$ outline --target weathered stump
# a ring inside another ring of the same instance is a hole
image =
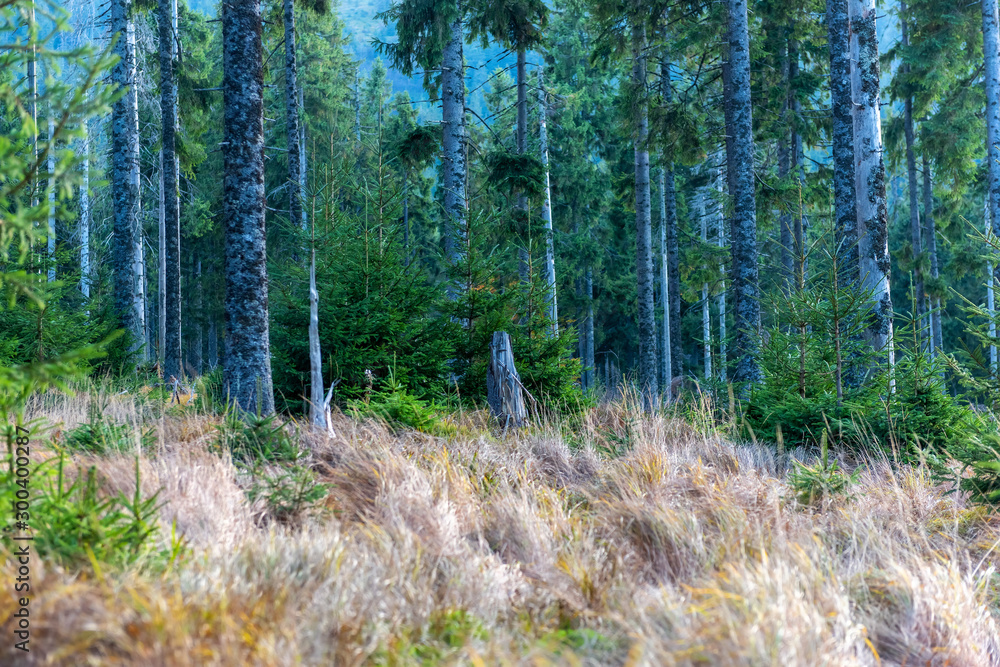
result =
[[[525,402],[525,391],[515,367],[510,337],[505,331],[494,332],[490,348],[490,360],[487,372],[487,391],[488,403],[492,413],[502,428],[523,426],[527,420],[527,410]]]

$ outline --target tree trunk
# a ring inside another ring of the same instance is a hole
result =
[[[225,237],[225,327],[224,390],[231,402],[243,410],[267,415],[273,413],[274,407],[269,344],[268,291],[266,256],[264,166],[262,32],[260,0],[246,0],[238,3],[222,3],[224,73],[223,210]]]
[[[299,153],[298,159],[299,163],[299,177],[298,181],[299,195],[299,199],[302,204],[300,213],[301,217],[301,228],[305,231],[308,226],[308,218],[306,206],[307,175],[306,129],[305,124],[304,89],[299,85],[298,92],[298,118],[299,122],[298,129]]]
[[[134,83],[128,90],[131,120],[133,124],[132,134],[134,138],[133,149],[130,155],[130,176],[136,196],[134,225],[135,229],[132,252],[136,291],[133,303],[140,324],[141,338],[139,342],[139,360],[144,362],[148,359],[149,347],[149,333],[147,325],[147,301],[145,253],[141,189],[141,166],[139,144],[140,135],[138,105],[138,62],[136,54],[136,37],[134,21],[130,20],[127,27],[127,37],[130,44],[129,48],[133,56],[129,80]]]
[[[48,107],[48,137],[47,170],[49,175],[47,192],[48,202],[47,268],[47,282],[54,282],[56,278],[56,260],[55,256],[56,244],[55,199],[55,146],[53,140],[55,125],[52,115],[51,105]]]
[[[447,220],[446,239],[446,256],[454,264],[465,258],[467,240],[466,217],[465,91],[463,50],[463,27],[461,19],[456,19],[451,28],[451,36],[443,51],[441,81],[443,132],[442,179],[444,190],[444,206]]]
[[[712,378],[711,328],[710,305],[708,286],[708,282],[703,282],[701,290],[703,359],[703,378],[707,381]],[[707,246],[708,212],[703,189],[699,188],[696,198],[697,203],[695,209],[699,219],[702,246]],[[702,264],[702,270],[707,270],[706,266]]]
[[[161,146],[159,153],[159,185],[158,208],[158,289],[157,293],[158,307],[158,333],[157,358],[162,372],[164,364],[166,333],[166,243],[164,170],[163,151]]]
[[[583,362],[587,379],[586,384],[588,389],[595,387],[595,351],[594,328],[593,283],[592,268],[588,265],[585,272],[584,289],[586,304],[586,316],[584,322],[584,349]]]
[[[929,254],[931,275],[932,279],[936,282],[939,277],[939,261],[937,251],[933,201],[932,178],[929,161],[925,152],[922,156],[924,219],[926,246],[925,251]],[[931,327],[933,342],[933,355],[939,353],[943,348],[941,316],[941,302],[940,297],[935,296],[932,301],[933,309],[931,316]]]
[[[548,107],[544,85],[544,66],[539,66],[538,76],[539,82],[539,112],[540,116],[539,133],[541,158],[544,169],[545,179],[545,191],[542,203],[542,218],[546,237],[545,278],[547,297],[549,303],[548,317],[551,322],[551,332],[553,337],[557,337],[559,332],[558,323],[558,314],[554,252],[554,230],[552,216],[547,127],[547,119]]]
[[[727,334],[726,321],[726,305],[725,264],[720,262],[719,271],[722,283],[717,299],[719,315],[719,379],[724,385],[728,380],[728,363],[726,338]],[[720,249],[725,248],[725,220],[721,205],[716,214],[717,230],[717,242]],[[716,167],[714,180],[721,194],[725,194],[723,190],[723,183],[721,169]]]
[[[193,296],[191,305],[192,317],[192,328],[191,345],[189,354],[190,364],[195,375],[201,376],[203,369],[203,333],[204,311],[202,275],[202,265],[201,258],[196,255],[193,258]]]
[[[161,169],[163,212],[164,258],[161,263],[165,278],[161,281],[164,289],[163,303],[163,371],[165,380],[171,377],[181,378],[183,373],[181,350],[181,294],[179,185],[176,171],[177,85],[174,70],[176,62],[175,37],[173,33],[174,11],[172,0],[159,0],[159,21],[161,92],[160,107],[162,123],[161,139],[162,143],[162,162]]]
[[[29,115],[31,119],[32,165],[37,164],[38,157],[37,102],[37,44],[33,39],[30,48],[30,53],[26,65],[26,74],[28,82],[28,98]],[[31,0],[28,5],[28,30],[33,31],[37,28],[34,0]],[[33,209],[38,206],[37,192],[38,186],[37,172],[31,176],[31,205]],[[29,255],[29,262],[33,263],[35,250],[32,243]]]
[[[879,88],[880,71],[874,0],[850,0],[851,17],[850,54],[854,67],[852,72],[853,110],[855,149],[855,184],[857,215],[859,223],[860,277],[863,287],[873,295],[873,309],[865,337],[871,349],[885,358],[891,373],[894,366],[892,308],[889,284],[890,260],[888,245],[885,172],[881,131]]]
[[[735,305],[734,309],[736,332],[734,343],[736,362],[733,380],[738,383],[758,383],[762,378],[758,357],[758,338],[760,323],[757,233],[754,185],[754,145],[752,131],[749,43],[749,31],[746,0],[728,0],[729,36],[729,67],[728,106],[731,110],[727,125],[727,143],[731,144],[733,213],[731,229],[732,280]]]
[[[215,318],[210,316],[208,324],[207,357],[207,362],[209,371],[214,370],[218,364],[218,336]]]
[[[495,418],[505,430],[509,427],[519,428],[525,424],[528,416],[521,382],[515,367],[510,336],[505,332],[499,331],[493,333],[490,349],[490,361],[487,371],[487,393],[488,403]]]
[[[786,204],[779,213],[779,237],[781,269],[781,285],[783,293],[787,296],[791,294],[794,274],[792,249],[793,245],[791,213]],[[791,159],[790,143],[784,131],[778,141],[778,177],[784,183],[789,176]]]
[[[981,0],[984,57],[986,104],[988,183],[991,228],[994,236],[1000,236],[1000,23],[997,0]],[[1000,279],[1000,267],[994,267],[994,279]]]
[[[300,113],[298,102],[298,95],[295,30],[294,4],[293,0],[283,0],[283,14],[285,57],[285,90],[288,185],[290,220],[294,225],[303,218],[303,202],[301,198],[300,151],[301,146],[299,133]]]
[[[653,283],[654,279],[652,255],[649,158],[648,145],[648,102],[646,96],[647,65],[645,28],[638,20],[632,28],[632,53],[633,59],[632,82],[636,89],[638,97],[635,110],[634,162],[635,166],[635,190],[638,312],[639,328],[639,381],[646,408],[651,410],[658,397],[657,380],[655,313],[653,299]]]
[[[311,250],[309,294],[310,313],[309,326],[310,387],[310,423],[320,428],[326,428],[326,420],[324,408],[324,382],[322,372],[322,359],[318,327],[318,305],[319,297],[316,282],[316,251],[314,241]]]
[[[992,261],[987,261],[987,298],[988,332],[991,340],[995,340],[997,333],[995,301],[995,293],[996,281],[994,272],[995,268]],[[991,202],[988,194],[984,206],[985,235],[988,240],[996,239],[991,218]],[[990,372],[996,375],[998,368],[998,353],[996,345],[991,344],[989,348]]]
[[[132,179],[132,163],[138,160],[138,139],[136,135],[136,118],[132,115],[135,108],[130,102],[134,94],[134,42],[129,38],[132,6],[131,0],[112,0],[110,11],[110,29],[115,43],[114,52],[119,58],[112,71],[111,77],[113,83],[126,89],[126,93],[113,104],[112,111],[112,146],[111,179],[113,206],[113,301],[121,326],[131,338],[131,352],[137,353],[145,341],[142,310],[135,307],[139,291],[135,260],[138,232],[136,223],[139,216],[139,198],[138,183]]]
[[[80,211],[79,224],[80,246],[80,268],[81,272],[80,289],[84,297],[89,299],[90,295],[90,219],[91,215],[90,206],[90,148],[88,120],[84,119],[81,124],[82,134],[82,149],[83,167],[82,182],[80,188]]]
[[[660,370],[661,391],[665,393],[668,403],[672,398],[670,391],[672,378],[670,301],[670,294],[668,272],[669,259],[667,243],[666,176],[667,170],[665,166],[661,166],[659,177],[660,217],[660,283],[662,314],[662,324]],[[661,153],[661,163],[665,162]]]
[[[826,0],[828,37],[830,54],[830,90],[832,110],[832,143],[834,198],[834,212],[839,272],[838,283],[842,286],[855,285],[859,283],[856,203],[854,180],[854,135],[852,115],[853,103],[851,92],[851,66],[849,56],[849,35],[848,0]]]

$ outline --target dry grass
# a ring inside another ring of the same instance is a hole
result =
[[[448,441],[338,417],[335,439],[309,434],[310,465],[330,487],[323,513],[294,528],[260,520],[262,510],[245,499],[245,481],[228,458],[211,452],[213,419],[195,414],[163,418],[123,397],[112,397],[109,418],[158,428],[159,447],[142,453],[142,482],[147,494],[161,488],[163,524],[175,521],[191,547],[183,563],[163,575],[139,569],[98,575],[68,572],[34,562],[31,659],[0,645],[0,663],[71,665],[627,664],[632,665],[1000,665],[999,520],[936,487],[920,470],[894,469],[885,461],[869,462],[852,496],[814,511],[795,506],[784,478],[786,463],[761,446],[733,445],[676,419],[641,417],[622,404],[604,405],[587,413],[570,449],[557,427],[497,439],[482,427],[482,415],[463,415],[460,436]],[[36,401],[34,412],[65,428],[86,418],[85,398],[49,397]],[[105,489],[129,491],[134,483],[132,458],[122,455],[97,460]],[[11,587],[3,586],[0,635],[11,638]],[[15,567],[5,557],[0,579],[12,582]]]

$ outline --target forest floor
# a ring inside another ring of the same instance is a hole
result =
[[[15,564],[8,552],[0,557],[0,665],[507,665],[1000,665],[1000,518],[937,486],[921,469],[868,460],[849,494],[814,508],[797,505],[787,481],[789,459],[764,446],[729,443],[709,430],[678,419],[643,416],[621,403],[602,404],[567,424],[549,423],[517,434],[491,435],[481,412],[456,416],[458,435],[441,438],[335,414],[334,435],[299,435],[309,454],[302,463],[325,486],[312,511],[279,521],[263,496],[248,500],[249,474],[216,446],[220,418],[191,410],[154,418],[141,400],[112,395],[101,408],[105,419],[155,431],[139,455],[142,493],[158,493],[161,540],[169,543],[173,524],[187,549],[171,566],[154,568],[140,561],[123,567],[66,569],[37,559],[32,563],[31,653],[12,649]],[[32,408],[54,426],[31,452],[35,460],[49,458],[66,432],[88,419],[88,398],[51,394]],[[135,451],[99,454],[72,453],[73,464],[95,465],[101,492],[134,494]]]

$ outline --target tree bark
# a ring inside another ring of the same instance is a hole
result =
[[[130,32],[132,0],[112,0],[110,10],[110,29],[115,43],[114,52],[119,58],[111,73],[112,82],[126,89],[125,94],[115,102],[112,108],[112,141],[111,184],[113,204],[113,300],[120,324],[130,337],[130,348],[133,353],[138,353],[145,341],[142,310],[136,308],[137,297],[141,294],[138,284],[141,277],[136,273],[135,250],[138,235],[139,199],[138,183],[132,179],[132,163],[138,160],[138,139],[136,135],[137,118],[133,114],[136,108],[131,102],[135,94],[134,79],[134,43],[128,36]]]
[[[760,315],[757,233],[754,185],[754,145],[752,131],[749,42],[749,31],[746,0],[727,0],[729,26],[729,68],[728,105],[731,110],[727,125],[727,143],[731,145],[732,175],[731,191],[734,206],[731,228],[732,281],[735,303],[734,314],[736,332],[734,340],[735,362],[734,382],[754,384],[763,379],[758,358]]]
[[[705,382],[711,380],[713,375],[712,366],[711,328],[710,305],[708,283],[703,281],[701,291],[702,324],[703,358],[703,374]],[[708,213],[703,190],[698,189],[696,210],[700,221],[701,241],[703,247],[707,246],[708,236]],[[707,268],[704,264],[701,269],[706,270]]]
[[[159,185],[158,208],[158,289],[157,293],[158,315],[157,357],[162,372],[164,365],[166,334],[166,243],[165,208],[164,166],[162,146],[159,152]]]
[[[190,366],[195,375],[200,376],[203,370],[203,333],[204,311],[202,275],[202,260],[196,253],[193,258],[193,278],[191,306],[191,342],[189,354]]]
[[[719,379],[724,385],[728,380],[728,374],[726,311],[725,264],[720,262],[719,269],[720,278],[722,283],[717,298],[719,325]],[[725,220],[721,205],[716,213],[717,233],[717,244],[720,249],[725,248]],[[715,182],[720,194],[724,194],[721,169],[716,167],[714,175]]]
[[[855,151],[855,184],[857,215],[859,223],[860,277],[863,287],[871,293],[874,301],[870,321],[865,333],[866,340],[871,349],[885,358],[890,372],[894,368],[892,306],[889,285],[890,261],[888,245],[885,173],[881,132],[879,88],[880,67],[876,25],[875,0],[850,0],[850,56],[853,63],[852,80]]]
[[[586,316],[584,322],[584,351],[583,360],[586,377],[586,385],[588,389],[595,387],[595,344],[594,333],[593,282],[592,268],[588,265],[585,272],[584,288],[586,303]]]
[[[451,36],[443,51],[441,75],[443,130],[442,181],[444,189],[444,206],[449,227],[446,231],[446,255],[453,264],[463,260],[466,255],[467,232],[465,124],[465,93],[463,47],[463,27],[461,19],[456,19],[451,28]]]
[[[283,0],[283,12],[285,59],[285,90],[288,185],[290,220],[294,225],[302,219],[303,209],[303,202],[301,198],[300,151],[301,146],[299,133],[300,113],[298,102],[298,95],[294,6],[293,0]]]
[[[493,333],[490,349],[490,361],[487,371],[487,384],[488,404],[498,422],[505,430],[509,427],[519,428],[526,423],[528,415],[524,397],[523,387],[515,367],[510,337],[506,332],[498,331]]]
[[[225,327],[224,390],[231,402],[243,410],[267,415],[273,413],[274,407],[269,342],[268,297],[265,232],[262,32],[260,0],[244,0],[238,3],[222,3],[223,31],[224,160],[223,211],[225,238]]]
[[[639,381],[646,408],[651,410],[658,398],[657,379],[657,346],[653,297],[653,283],[654,279],[652,255],[649,156],[648,145],[648,101],[646,95],[647,63],[645,27],[637,20],[632,28],[632,82],[638,94],[634,115],[635,126],[634,143],[636,233],[637,260],[636,264],[639,331]]]
[[[994,236],[1000,236],[1000,23],[997,0],[981,0],[982,24],[984,47],[984,70],[986,101],[987,148],[989,206],[991,227]],[[1000,279],[1000,267],[994,267],[994,280]]]
[[[310,381],[310,423],[320,428],[326,428],[326,420],[324,408],[324,382],[322,372],[322,359],[318,327],[318,305],[319,297],[316,282],[316,255],[315,244],[311,249],[309,299],[310,308],[309,331]]]
[[[79,224],[80,246],[80,268],[81,272],[80,289],[84,297],[89,299],[90,295],[90,219],[91,215],[90,206],[90,144],[88,120],[84,119],[82,123],[82,165],[83,169],[82,180],[80,187],[80,213]]]
[[[848,0],[826,0],[828,37],[830,54],[830,89],[832,112],[832,143],[834,198],[834,209],[838,262],[840,269],[839,284],[844,287],[859,284],[856,202],[854,180],[854,135],[852,114],[853,102],[851,92],[851,66],[849,56],[849,33]]]
[[[47,189],[48,207],[47,261],[47,282],[54,282],[56,278],[56,260],[55,256],[56,244],[55,199],[55,149],[53,138],[55,131],[55,124],[52,115],[51,105],[48,107],[48,150],[47,157],[48,185]]]
[[[922,155],[923,183],[924,223],[925,231],[925,251],[929,254],[931,277],[936,282],[939,277],[939,261],[936,242],[936,227],[933,213],[934,209],[933,201],[932,176],[929,161],[925,151]],[[941,297],[935,296],[932,301],[933,309],[931,315],[931,327],[933,342],[933,352],[936,356],[943,348],[941,313]]]
[[[668,272],[669,258],[667,243],[667,224],[666,167],[661,165],[659,176],[660,222],[660,287],[663,325],[662,326],[661,344],[662,355],[660,359],[660,374],[661,390],[665,393],[668,403],[672,398],[670,392],[672,377],[671,340],[670,295]],[[661,163],[665,163],[661,153]]]
[[[160,107],[162,123],[161,129],[162,159],[161,167],[163,214],[163,246],[164,258],[160,265],[164,272],[162,305],[163,357],[163,371],[165,380],[171,377],[181,378],[183,373],[181,350],[181,313],[180,220],[179,199],[176,164],[177,98],[177,84],[174,70],[176,61],[174,26],[174,8],[172,0],[159,0],[159,23],[161,91]]]
[[[548,105],[544,85],[544,65],[540,65],[538,73],[539,87],[539,127],[540,149],[545,178],[545,191],[542,203],[542,219],[546,237],[545,274],[545,280],[548,303],[548,317],[551,323],[551,333],[553,337],[557,337],[559,332],[558,323],[558,314],[554,252],[554,230],[552,216],[548,145],[547,122]]]

